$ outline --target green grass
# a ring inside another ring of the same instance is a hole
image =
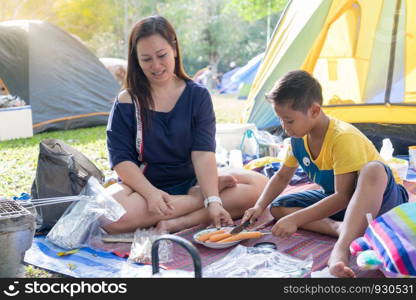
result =
[[[8,197],[17,196],[24,192],[30,193],[30,189],[35,176],[39,151],[39,143],[44,139],[48,139],[52,138],[59,139],[78,150],[88,157],[97,167],[103,171],[106,177],[114,175],[109,168],[107,150],[106,145],[105,126],[98,126],[100,127],[85,128],[73,130],[48,132],[37,134],[30,138],[10,140],[11,141],[0,141],[0,197]],[[218,123],[239,123],[246,101],[237,100],[233,95],[213,95],[213,102],[217,120]],[[25,277],[33,278],[46,277],[60,277],[60,275],[53,274],[28,265],[25,269]]]
[[[30,188],[36,173],[37,161],[39,153],[39,143],[44,139],[53,138],[62,140],[83,153],[99,168],[107,175],[111,174],[108,164],[108,159],[105,140],[105,125],[100,127],[86,128],[73,130],[49,132],[34,135],[32,138],[18,139],[0,142],[0,196],[10,197],[25,192],[30,193]]]
[[[215,111],[217,123],[240,123],[243,111],[247,102],[243,100],[238,100],[235,95],[214,95],[213,98],[214,109]]]
[[[35,176],[39,151],[39,143],[44,139],[48,139],[52,138],[59,139],[78,150],[88,157],[97,167],[103,171],[106,177],[112,176],[113,172],[109,169],[108,160],[108,155],[106,145],[105,126],[86,128],[72,130],[48,132],[37,134],[30,138],[10,140],[11,141],[0,141],[0,197],[7,197],[18,196],[23,192],[30,193],[30,189]],[[219,123],[236,123],[240,122],[241,114],[246,103],[246,101],[237,100],[233,95],[214,95],[213,100],[217,121]]]

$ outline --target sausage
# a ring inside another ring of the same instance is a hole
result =
[[[259,238],[263,236],[263,234],[262,232],[254,231],[252,232],[243,232],[233,235],[232,236],[218,241],[220,243],[225,243],[243,240],[247,239],[258,238]]]
[[[225,233],[225,230],[217,230],[215,231],[210,232],[208,233],[202,234],[196,238],[199,239],[197,240],[204,242],[208,240],[211,236],[223,233]]]

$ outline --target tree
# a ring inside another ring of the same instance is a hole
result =
[[[18,1],[14,0],[2,0],[0,3],[0,21],[12,20],[19,19],[32,19],[49,20],[54,17],[54,12],[51,8],[53,7],[55,0],[22,0]]]
[[[237,11],[226,9],[231,0],[166,0],[163,4],[158,6],[158,12],[170,20],[176,29],[183,51],[184,62],[189,73],[193,74],[199,69],[210,64],[216,72],[217,68],[222,72],[228,70],[230,62],[245,63],[253,56],[264,51],[266,36],[265,30],[260,30],[258,25],[263,21],[254,21],[250,23],[242,19]],[[253,32],[249,27],[256,27],[256,31]]]
[[[149,0],[143,1],[129,0],[0,0],[0,20],[15,19],[35,19],[46,20],[57,25],[72,34],[78,36],[98,57],[107,56],[126,58],[127,54],[127,38],[133,24],[143,17],[155,14],[163,15],[172,23],[177,32],[179,41],[182,49],[185,67],[189,74],[194,74],[197,70],[212,64],[214,71],[226,72],[231,62],[241,65],[245,64],[251,58],[265,50],[270,31],[277,21],[278,12],[288,0]]]
[[[265,18],[270,15],[279,13],[283,9],[287,2],[287,0],[231,0],[227,6],[227,9],[233,10],[237,10],[238,12],[245,20],[250,22]]]
[[[115,27],[117,26],[118,16],[120,13],[120,7],[112,0],[55,0],[54,10],[56,15],[55,23],[61,27],[84,40],[90,40],[96,33],[107,32],[113,32]]]

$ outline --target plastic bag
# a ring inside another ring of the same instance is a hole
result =
[[[250,129],[248,129],[244,133],[240,148],[243,153],[247,155],[254,156],[258,156],[259,154],[259,146],[254,131]]]
[[[392,159],[394,150],[393,146],[390,140],[390,139],[386,138],[388,139],[383,139],[382,143],[382,147],[380,150],[380,154],[381,156],[386,162]]]
[[[243,164],[245,164],[252,160],[260,157],[259,154],[259,145],[256,138],[254,131],[250,129],[249,129],[244,132],[244,133],[240,147],[240,149],[242,153],[243,160]]]
[[[227,166],[228,158],[228,151],[221,145],[221,141],[218,137],[216,144],[216,154],[217,167],[222,168]]]
[[[229,156],[229,167],[234,169],[235,168],[243,168],[243,159],[241,150],[238,150],[234,149],[230,151]]]
[[[306,260],[301,260],[297,258],[289,256],[273,249],[264,248],[248,247],[238,245],[222,259],[209,265],[205,268],[203,273],[204,277],[258,277],[262,278],[267,277],[281,278],[300,277],[309,272],[310,272],[313,262],[311,254]]]
[[[267,131],[263,130],[259,130],[255,132],[256,138],[259,145],[259,157],[263,157],[268,156],[277,157],[281,148],[282,138],[281,136],[276,136],[271,134]]]
[[[63,215],[53,227],[45,238],[58,246],[67,249],[73,249],[93,245],[91,240],[95,238],[100,238],[100,227],[116,221],[126,212],[122,206],[108,194],[95,177],[90,177],[84,189],[82,190],[81,195],[92,196],[89,200],[80,200],[75,202],[67,208]]]
[[[130,253],[128,261],[132,262],[145,263],[151,263],[151,250],[153,242],[159,237],[160,233],[157,232],[155,228],[152,227],[148,229],[137,229],[134,234],[134,239],[132,244]],[[166,240],[162,240],[159,245],[159,262],[164,263],[168,262],[172,260],[172,243]]]
[[[194,278],[194,273],[192,272],[181,270],[176,269],[172,270],[165,270],[160,268],[158,273],[154,274],[152,272],[152,266],[148,265],[141,266],[137,268],[138,267],[131,264],[133,263],[126,261],[121,271],[121,277],[136,278]]]
[[[255,130],[249,129],[245,131],[240,147],[243,155],[243,159],[244,165],[254,159],[262,157],[270,156],[277,157],[282,147],[282,138],[279,136],[275,136],[271,134],[267,131],[261,130]]]
[[[390,167],[390,168],[394,170],[401,179],[404,180],[407,178],[407,174],[409,165],[409,162],[406,160],[398,158],[394,158],[393,155],[394,149],[390,139],[386,138],[388,139],[383,139],[382,143],[382,147],[380,150],[380,155],[383,159]]]

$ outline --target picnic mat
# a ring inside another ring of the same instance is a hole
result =
[[[126,257],[130,250],[130,244],[124,244],[114,253],[94,250],[90,248],[81,248],[78,252],[60,257],[57,253],[65,251],[45,240],[45,236],[39,236],[34,238],[32,246],[25,254],[24,262],[56,273],[74,277],[136,277],[145,267],[149,273],[149,265],[144,265],[127,263]],[[299,230],[296,234],[288,238],[280,238],[270,235],[266,235],[259,239],[248,240],[239,244],[249,247],[259,242],[272,242],[276,244],[278,251],[300,259],[305,259],[311,254],[313,258],[313,263],[311,271],[303,276],[309,277],[311,272],[317,271],[326,267],[328,258],[336,239],[332,237],[303,230]],[[193,264],[192,259],[185,249],[177,244],[173,244],[172,261],[164,264],[161,267],[170,270],[178,270],[193,271]],[[212,263],[224,258],[234,247],[223,249],[213,249],[194,243],[200,254],[203,268]],[[359,271],[355,263],[355,258],[351,257],[351,264],[358,277],[384,277],[381,271]],[[267,210],[259,219],[259,224],[267,224],[262,231],[270,231],[274,220]],[[176,233],[191,242],[195,233],[202,229],[201,225]],[[289,193],[316,188],[316,184],[302,184],[294,186],[289,186],[284,193]],[[415,188],[415,182],[405,182],[406,189],[410,190]],[[411,195],[411,201],[416,201],[416,195]]]
[[[311,273],[325,268],[330,254],[336,241],[336,238],[304,230],[298,230],[295,234],[288,238],[280,238],[270,235],[266,235],[258,239],[248,240],[241,242],[240,245],[251,247],[260,242],[271,242],[275,244],[278,251],[300,259],[305,260],[312,254],[313,264],[310,272],[305,273],[303,277],[310,277]],[[182,247],[178,245],[173,245],[174,261],[163,264],[168,269],[179,269],[189,271],[193,271],[193,262],[188,252]],[[211,249],[199,244],[195,244],[200,254],[203,268],[225,257],[234,247],[223,249]],[[365,271],[359,270],[355,262],[355,258],[351,257],[350,264],[358,277],[384,277],[381,271]],[[195,233],[202,229],[201,227],[191,228],[178,234],[188,240],[192,241]],[[260,231],[269,232],[273,224],[271,224]]]
[[[31,248],[25,252],[24,262],[46,270],[52,272],[62,274],[68,276],[80,278],[93,278],[100,277],[104,278],[113,277],[135,277],[136,273],[140,272],[140,268],[149,267],[144,265],[127,263],[127,259],[121,258],[111,252],[99,251],[87,247],[85,248],[77,249],[78,251],[74,253],[65,255],[58,255],[65,251],[61,248],[54,245],[45,239],[45,236],[35,236]]]

